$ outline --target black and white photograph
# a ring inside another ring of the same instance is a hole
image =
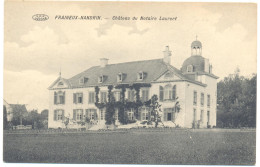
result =
[[[5,0],[4,7],[3,77],[3,160],[3,164],[85,164],[160,165],[256,165],[256,147],[257,41],[257,4],[245,2],[162,2],[76,1],[45,1]]]

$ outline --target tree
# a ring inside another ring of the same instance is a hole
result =
[[[162,112],[161,109],[161,105],[159,104],[157,95],[153,95],[151,99],[147,102],[147,107],[148,105],[151,109],[151,113],[152,119],[151,119],[154,123],[155,121],[155,128],[159,127],[158,126],[158,123],[161,122],[161,116],[160,116]]]
[[[7,116],[7,112],[5,104],[3,107],[3,126],[4,130],[7,129],[8,125]]]
[[[217,107],[218,111],[217,112],[217,127],[256,127],[256,81],[257,77],[255,74],[250,78],[246,78],[240,75],[240,71],[238,68],[234,73],[225,78],[218,83],[217,102],[218,106]]]

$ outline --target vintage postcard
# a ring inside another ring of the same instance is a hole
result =
[[[54,163],[83,164],[133,164],[174,165],[256,165],[256,102],[257,56],[257,3],[164,2],[122,2],[30,1],[14,0],[4,2],[4,57],[3,130],[3,163]]]

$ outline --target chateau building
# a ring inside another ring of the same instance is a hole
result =
[[[159,59],[129,62],[116,64],[109,64],[108,59],[104,58],[100,59],[100,65],[92,67],[68,79],[59,76],[55,82],[49,88],[49,112],[48,127],[53,128],[64,127],[64,119],[67,118],[75,122],[79,122],[89,120],[98,124],[105,124],[106,108],[97,107],[96,102],[106,104],[111,98],[111,93],[115,101],[119,101],[123,99],[130,102],[135,102],[139,100],[142,102],[148,101],[153,95],[158,95],[158,101],[161,106],[161,121],[164,122],[170,121],[179,126],[188,128],[195,127],[205,128],[215,126],[216,122],[217,77],[212,72],[212,67],[207,58],[202,57],[202,45],[200,41],[196,40],[191,43],[191,56],[183,62],[181,69],[177,69],[170,64],[172,55],[167,45],[163,53],[163,58]],[[151,120],[150,107],[140,106],[137,114],[133,108],[128,108],[125,112],[127,119],[131,121],[138,120]],[[114,108],[115,112],[113,117],[116,121],[116,124],[120,124],[119,119],[119,112],[118,108]],[[139,90],[132,89],[130,85],[137,85],[141,85]],[[176,102],[179,106],[179,111],[176,113]],[[121,89],[122,85],[128,85],[125,90]]]

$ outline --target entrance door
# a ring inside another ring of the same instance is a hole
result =
[[[167,121],[171,121],[172,117],[172,113],[168,113],[167,116]]]

